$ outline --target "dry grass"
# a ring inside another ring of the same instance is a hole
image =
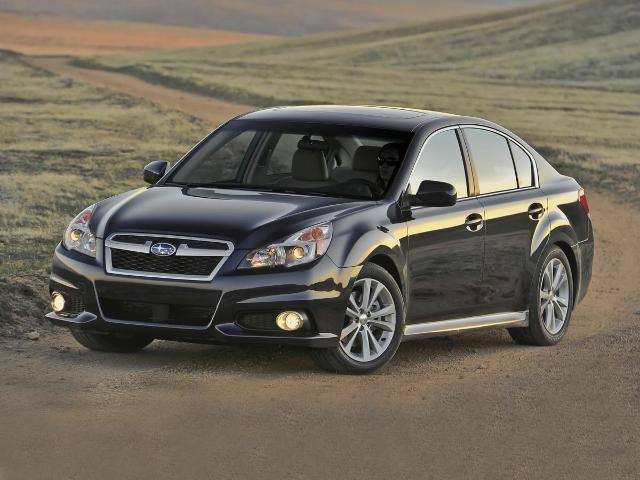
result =
[[[174,161],[181,156],[188,147],[205,134],[206,127],[198,121],[178,112],[169,111],[130,97],[54,76],[26,65],[18,56],[0,53],[0,276],[39,270],[48,264],[52,250],[72,216],[84,207],[106,197],[142,185],[141,167],[149,161],[159,159]]]

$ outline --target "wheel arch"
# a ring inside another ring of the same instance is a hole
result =
[[[397,284],[400,289],[403,299],[406,304],[407,297],[406,299],[405,283],[403,280],[397,265],[395,261],[388,255],[380,251],[375,253],[367,259],[367,262],[375,264],[385,270],[393,277]]]
[[[556,240],[553,244],[562,250],[569,262],[571,268],[571,272],[572,278],[574,295],[573,296],[573,304],[575,307],[577,295],[577,292],[579,292],[580,284],[580,277],[578,267],[577,259],[575,253],[573,249],[569,243],[563,240]]]

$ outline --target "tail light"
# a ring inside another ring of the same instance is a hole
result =
[[[589,206],[586,194],[584,189],[580,189],[579,192],[579,202],[581,206],[587,215],[590,213]]]

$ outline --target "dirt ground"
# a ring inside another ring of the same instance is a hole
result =
[[[517,347],[504,331],[480,332],[449,338],[405,343],[389,366],[377,374],[365,377],[337,376],[318,371],[303,350],[277,347],[239,348],[156,342],[139,354],[114,355],[91,352],[77,346],[64,330],[43,333],[38,341],[4,339],[0,345],[0,479],[115,478],[383,478],[637,478],[640,467],[640,268],[640,217],[631,206],[614,203],[609,197],[589,190],[596,240],[594,275],[589,294],[575,312],[567,338],[554,348]]]
[[[29,59],[32,64],[50,71],[61,76],[79,79],[101,87],[105,87],[134,96],[144,98],[161,106],[177,110],[212,123],[212,128],[241,113],[256,110],[253,106],[237,104],[202,95],[194,94],[149,83],[128,75],[112,72],[79,68],[69,64],[66,58],[46,57],[34,58]]]
[[[154,49],[169,49],[216,46],[259,40],[273,37],[238,32],[124,22],[113,22],[75,19],[43,15],[22,15],[0,12],[0,48],[28,54],[100,55]]]

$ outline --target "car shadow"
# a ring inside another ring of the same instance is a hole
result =
[[[266,376],[328,374],[317,367],[311,358],[307,349],[287,346],[226,346],[194,344],[166,341],[156,341],[143,351],[130,354],[118,354],[93,352],[80,347],[71,347],[72,355],[68,356],[69,360],[81,359],[88,364],[96,363],[108,368],[140,371],[157,369],[188,373],[242,373],[246,375]],[[387,366],[374,374],[385,375],[433,372],[445,370],[452,364],[466,363],[471,367],[481,364],[486,356],[497,352],[501,353],[522,348],[513,342],[506,331],[494,330],[447,337],[439,337],[402,343],[395,356]]]

